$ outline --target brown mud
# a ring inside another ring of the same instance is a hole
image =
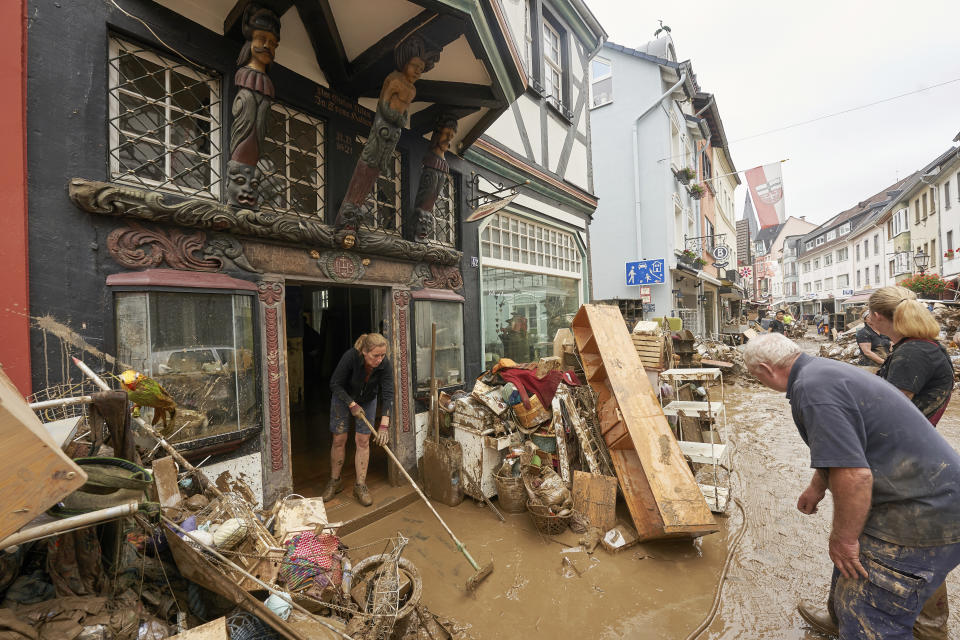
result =
[[[553,540],[539,535],[527,514],[505,514],[507,521],[501,524],[492,513],[468,499],[457,508],[434,505],[481,566],[493,558],[496,570],[470,595],[463,586],[474,572],[423,504],[416,503],[344,538],[356,559],[387,550],[385,539],[401,531],[411,539],[403,555],[415,563],[424,581],[423,602],[432,610],[470,626],[468,633],[476,638],[656,638],[684,640],[700,624],[711,609],[729,544],[744,526],[739,508],[731,504],[727,515],[717,518],[722,530],[695,541],[640,544],[613,555],[598,547],[594,554],[563,550],[576,546],[579,536],[569,531]],[[825,602],[831,567],[826,546],[832,507],[829,496],[816,514],[807,517],[796,510],[796,500],[811,476],[808,452],[794,427],[785,395],[739,379],[726,385],[727,427],[723,437],[730,443],[732,464],[731,493],[742,501],[748,527],[730,564],[717,615],[700,638],[718,640],[748,639],[813,640],[824,637],[810,630],[795,611],[799,598]],[[960,403],[952,403],[939,427],[949,441],[960,449]],[[960,574],[948,580],[951,602],[951,637],[960,638]],[[806,351],[814,353],[819,343],[804,341]],[[623,511],[618,516],[629,523],[629,515]]]

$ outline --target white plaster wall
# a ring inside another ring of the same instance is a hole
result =
[[[553,173],[558,173],[558,167],[565,138],[568,125],[552,112],[549,112],[547,118],[548,154],[546,165]]]
[[[516,103],[521,114],[521,118],[529,139],[535,161],[539,164],[542,160],[541,110],[539,105],[531,98],[526,94],[519,97]],[[511,108],[507,113],[513,113]]]
[[[526,158],[526,152],[519,129],[517,125],[515,115],[512,109],[508,109],[495,120],[493,124],[489,126],[484,134],[509,149],[516,155],[522,158]],[[539,133],[539,126],[537,130]]]
[[[563,177],[565,180],[583,189],[589,191],[588,175],[588,154],[586,145],[580,141],[574,140],[571,150],[570,156],[567,164],[566,173]]]

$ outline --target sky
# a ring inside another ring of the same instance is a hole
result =
[[[714,93],[737,170],[782,160],[786,214],[821,223],[917,170],[951,147],[960,129],[960,2],[949,0],[926,2],[861,1],[689,0],[682,2],[638,2],[634,0],[585,0],[614,43],[634,48],[652,39],[661,19],[671,30],[679,61],[689,59],[702,91]],[[922,89],[919,93],[809,124],[771,133],[765,132]],[[741,186],[736,195],[737,218],[741,215],[746,189]],[[614,69],[614,101],[617,77]]]

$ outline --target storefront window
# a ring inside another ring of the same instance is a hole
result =
[[[441,387],[463,383],[463,307],[460,302],[421,300],[415,302],[416,362],[417,389],[427,389],[430,385],[430,374],[431,328],[433,323],[437,324],[436,355],[435,371]]]
[[[256,395],[253,326],[253,297],[249,295],[141,291],[115,293],[118,358],[122,367],[129,367],[154,379],[171,395],[178,405],[175,421],[164,435],[175,443],[259,426],[259,408]],[[144,418],[150,420],[149,409],[143,408]]]
[[[502,356],[518,362],[528,362],[553,354],[553,339],[560,328],[568,327],[580,304],[580,280],[496,267],[484,266],[482,270],[482,305],[484,325],[484,365],[488,368]]]

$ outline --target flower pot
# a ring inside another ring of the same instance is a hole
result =
[[[704,194],[705,193],[701,190],[702,191],[694,190],[689,190],[689,196],[695,200],[698,200],[702,198]]]

